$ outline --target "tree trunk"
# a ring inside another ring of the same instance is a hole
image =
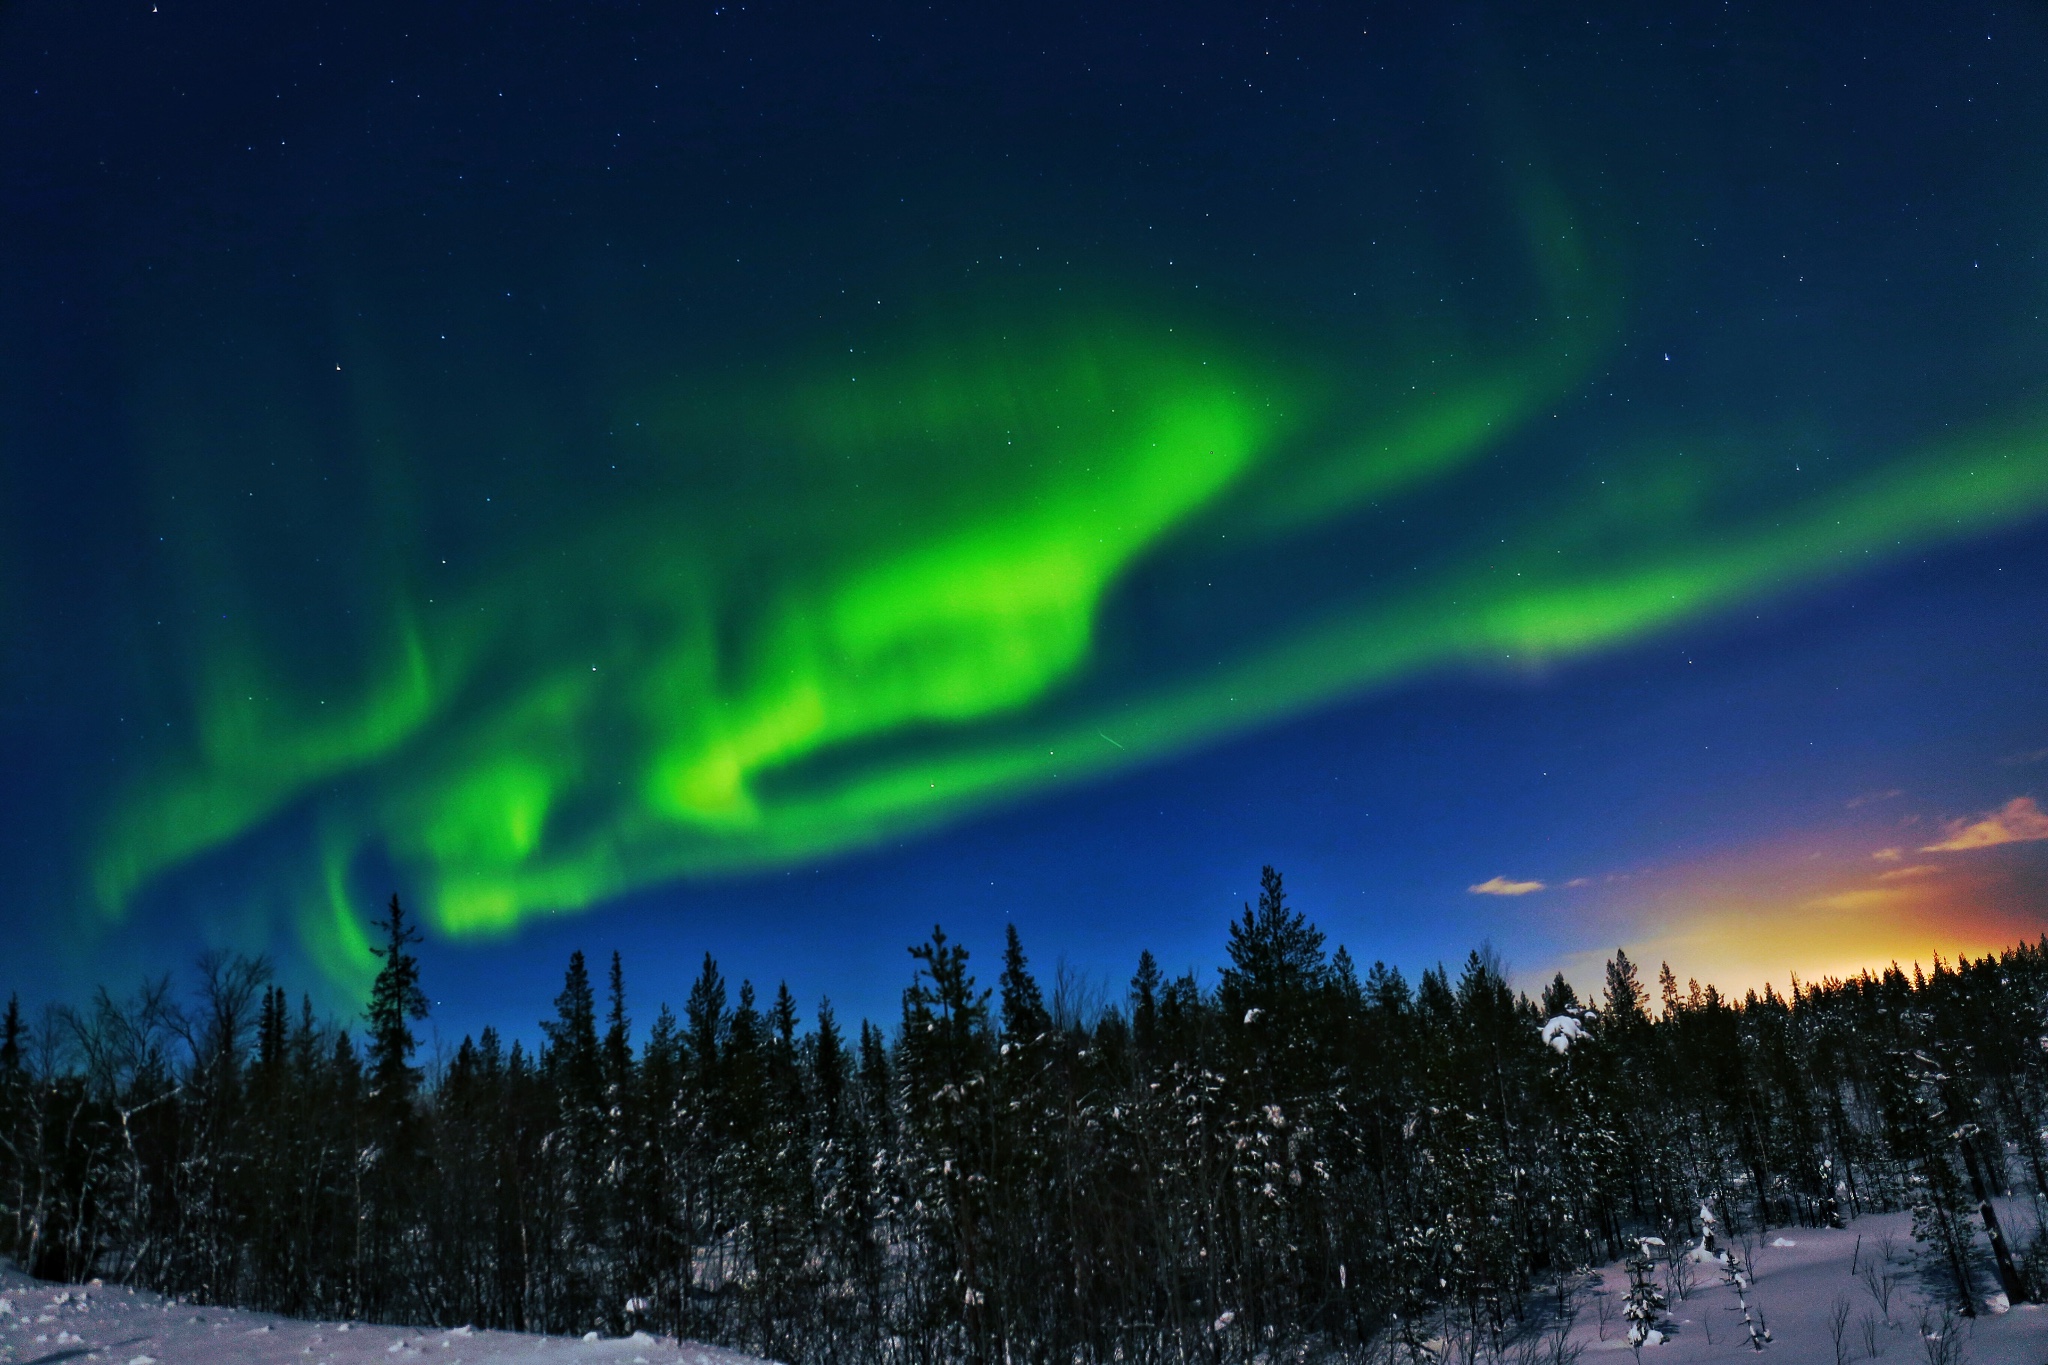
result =
[[[1958,1136],[1966,1167],[1992,1249],[2001,1287],[2010,1302],[2015,1304],[2030,1301],[2030,1296],[2013,1260],[1993,1206],[1983,1174],[1982,1164],[1967,1134]]]

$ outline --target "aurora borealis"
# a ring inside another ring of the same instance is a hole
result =
[[[1302,847],[1236,851],[1349,885],[1354,861],[1397,870],[1453,834],[1396,770],[1427,759],[1451,787],[1483,791],[1524,737],[1483,737],[1530,698],[1579,714],[1598,752],[1544,809],[1584,838],[1539,868],[1482,820],[1452,865],[1412,868],[1458,908],[1489,878],[1542,889],[1486,903],[1558,906],[1539,937],[1436,910],[1448,934],[1519,941],[1528,966],[1771,906],[1852,895],[1845,877],[1769,891],[1817,839],[1848,868],[1893,837],[1818,828],[1871,787],[1902,790],[1887,817],[1958,821],[2040,793],[2040,727],[2035,597],[1958,588],[1989,553],[2019,581],[2048,563],[2048,87],[2038,13],[1830,18],[1704,7],[1647,22],[1618,6],[1544,17],[1494,5],[1367,21],[1338,11],[789,11],[773,6],[462,13],[135,9],[107,27],[34,3],[0,13],[8,122],[0,428],[12,921],[64,980],[222,945],[268,950],[341,991],[361,979],[365,908],[394,885],[418,905],[450,967],[553,952],[562,921],[674,935],[686,959],[709,918],[799,871],[816,906],[863,904],[853,882],[914,886],[992,839],[1012,862],[1059,862],[1063,820],[1101,833],[1064,875],[1089,882],[1112,847],[1166,864],[1209,855],[1143,823],[1222,755],[1254,755],[1266,782],[1334,785],[1291,824]],[[1751,768],[1715,769],[1710,738],[1621,745],[1629,719],[1683,708],[1692,682],[1646,683],[1627,707],[1594,702],[1615,670],[1710,644],[1726,659],[1717,695],[1757,698]],[[1899,904],[1906,952],[1941,924],[2048,926],[2031,839],[1996,840],[2003,890],[1928,873]],[[1809,664],[1822,634],[1918,664],[1855,679],[1857,744],[1793,780],[1782,759],[1824,699]],[[1699,793],[1732,812],[1722,834],[1611,831],[1622,790]],[[833,936],[864,945],[954,912],[958,885],[881,923],[835,912]],[[1414,915],[1391,891],[1332,926],[1362,957]],[[1466,706],[1456,743],[1393,756],[1405,714]],[[1594,895],[1620,867],[1665,869],[1661,890],[1628,904]],[[1936,746],[1898,717],[1955,710]],[[1795,624],[1851,600],[1868,626]],[[1108,909],[1069,903],[1039,922],[1090,924]]]

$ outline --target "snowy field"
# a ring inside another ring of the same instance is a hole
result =
[[[1756,1278],[1747,1298],[1773,1338],[1760,1354],[1751,1348],[1734,1292],[1711,1265],[1699,1265],[1682,1299],[1664,1272],[1658,1276],[1669,1297],[1663,1342],[1642,1347],[1642,1360],[1660,1365],[1761,1358],[1800,1365],[1844,1365],[1873,1359],[1891,1365],[2048,1365],[2048,1307],[2020,1305],[1999,1313],[1987,1305],[1976,1320],[1941,1320],[1913,1262],[1910,1218],[1903,1214],[1865,1218],[1842,1230],[1779,1229],[1749,1249]],[[620,1339],[578,1339],[460,1328],[428,1331],[353,1323],[305,1322],[262,1313],[175,1303],[150,1293],[100,1285],[54,1285],[0,1269],[0,1364],[33,1365],[90,1360],[122,1365],[379,1365],[425,1359],[440,1365],[503,1365],[510,1362],[549,1362],[558,1365],[762,1365],[756,1358],[723,1349],[641,1335]],[[1633,1362],[1621,1309],[1629,1279],[1620,1263],[1599,1270],[1596,1291],[1578,1296],[1570,1339],[1584,1361]],[[2031,1219],[2022,1207],[2007,1216],[2016,1234],[2031,1235]],[[1557,1359],[1552,1342],[1526,1356],[1532,1363]],[[1511,1346],[1506,1361],[1523,1359]],[[1983,1289],[1993,1288],[1986,1265]]]
[[[96,1360],[122,1365],[387,1365],[424,1359],[438,1365],[503,1365],[508,1362],[545,1362],[549,1365],[762,1365],[756,1357],[697,1344],[639,1335],[620,1339],[577,1339],[462,1328],[426,1331],[352,1323],[305,1322],[269,1314],[174,1303],[153,1294],[110,1286],[53,1285],[0,1269],[0,1361],[15,1365]]]
[[[1888,1365],[2048,1365],[2048,1307],[2021,1304],[2001,1313],[1981,1303],[1978,1318],[1941,1323],[1915,1265],[1909,1214],[1866,1217],[1841,1230],[1775,1229],[1754,1246],[1750,1301],[1773,1338],[1760,1354],[1749,1344],[1734,1291],[1723,1284],[1717,1266],[1697,1265],[1695,1282],[1681,1301],[1660,1272],[1659,1285],[1667,1288],[1668,1341],[1642,1347],[1642,1360],[1660,1365],[1756,1358],[1819,1365],[1879,1360]],[[1629,1285],[1626,1270],[1618,1263],[1600,1270],[1600,1295],[1581,1298],[1572,1337],[1587,1365],[1600,1360],[1633,1362],[1620,1309]],[[2033,1233],[2033,1219],[2019,1200],[2005,1221],[2021,1245]],[[1979,1281],[1982,1294],[1997,1290],[1986,1253]],[[1839,1355],[1833,1319],[1842,1318]],[[1880,1302],[1889,1281],[1889,1313]]]

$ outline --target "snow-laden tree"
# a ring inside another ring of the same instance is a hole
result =
[[[1662,1320],[1666,1303],[1664,1295],[1656,1283],[1654,1250],[1665,1247],[1664,1239],[1646,1236],[1634,1239],[1634,1248],[1624,1262],[1630,1284],[1621,1311],[1627,1325],[1627,1341],[1639,1360],[1643,1345],[1661,1343],[1664,1335],[1657,1324]]]
[[[1760,1309],[1751,1300],[1753,1281],[1750,1268],[1731,1244],[1721,1254],[1723,1283],[1735,1293],[1747,1344],[1755,1351],[1761,1351],[1772,1341],[1772,1335]]]

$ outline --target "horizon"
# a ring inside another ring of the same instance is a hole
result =
[[[1774,998],[1793,1004],[1809,990],[1885,980],[1894,973],[1916,983],[1936,974],[2030,950],[2048,951],[2048,930],[2034,938],[1957,951],[1931,950],[1926,959],[1897,958],[1811,974],[1789,969],[1781,978],[1725,979],[1674,967],[1669,960],[1631,954],[1624,943],[1603,954],[1582,954],[1578,976],[1560,967],[1531,972],[1503,957],[1489,940],[1475,943],[1463,954],[1415,965],[1349,955],[1359,976],[1383,967],[1411,985],[1430,972],[1454,982],[1469,961],[1482,959],[1499,971],[1521,1004],[1538,1004],[1555,977],[1562,977],[1589,1011],[1595,1010],[1608,964],[1625,954],[1643,978],[1652,1017],[1663,1018],[1669,1011],[1651,984],[1667,968],[1687,999],[1691,987],[1714,992],[1723,1003],[1736,1008]],[[422,1066],[430,1084],[442,1074],[459,1046],[492,1031],[507,1047],[516,1043],[538,1057],[555,995],[536,996],[531,1009],[445,1028],[441,1002],[432,998],[433,964],[430,956],[420,963],[429,1012],[417,1025]],[[1116,979],[1079,972],[1053,944],[1051,958],[1041,960],[1042,945],[1022,944],[1049,997],[1071,999],[1079,1028],[1091,1031],[1107,1013],[1129,1019],[1134,978]],[[624,948],[590,952],[574,947],[597,976],[617,951],[623,968],[629,1035],[644,1048],[646,1028],[657,1013],[676,1010],[696,976],[677,981],[674,992],[649,991],[637,981]],[[848,1011],[827,995],[806,1000],[795,991],[799,1034],[815,1029],[821,1007],[830,1006],[842,1033],[856,1037],[861,1026],[873,1023],[889,1039],[902,1027],[901,1011]],[[948,933],[947,941],[966,949],[969,979],[991,990],[1001,967],[1001,950],[976,947]],[[1161,965],[1163,980],[1191,980],[1205,998],[1213,994],[1225,963],[1175,969]],[[78,1002],[27,999],[12,991],[27,1020],[48,1026]],[[368,1013],[367,1003],[351,1012],[333,1007],[315,1011],[322,1027],[361,1033]],[[780,978],[755,979],[725,972],[723,964],[706,954],[734,992],[746,985],[763,1002],[788,983]],[[166,980],[174,999],[190,990],[189,976],[204,969],[197,963],[139,981],[138,990]],[[272,963],[256,959],[267,985],[286,991],[294,1012],[317,997],[278,979]],[[905,969],[894,991],[899,1000],[918,977],[913,944],[905,945]],[[1329,939],[1324,948],[1331,965],[1349,945]],[[133,997],[103,981],[97,985],[119,1004]],[[1221,957],[1235,918],[1224,922],[1217,955]],[[1288,905],[1315,928],[1315,915],[1293,904],[1291,890]],[[565,957],[549,992],[558,992],[569,963]]]

